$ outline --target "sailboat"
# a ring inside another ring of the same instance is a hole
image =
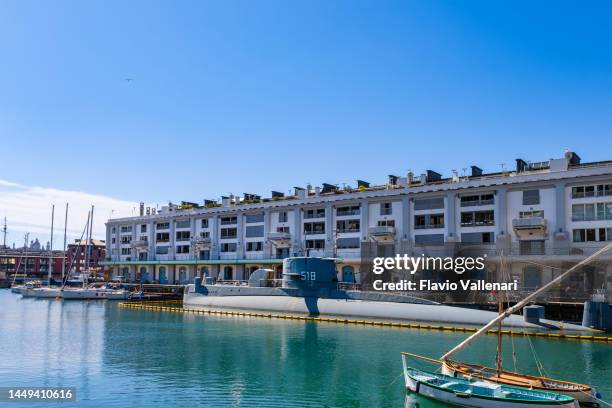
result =
[[[61,290],[61,298],[68,300],[93,300],[97,299],[104,300],[123,300],[128,298],[129,292],[123,289],[115,289],[108,287],[102,287],[100,288],[88,286],[88,278],[91,272],[90,265],[90,260],[92,236],[93,220],[94,207],[93,205],[89,213],[86,228],[87,233],[86,236],[85,263],[85,270],[82,275],[83,277],[82,288],[66,288],[64,284]]]
[[[499,302],[499,315],[455,347],[438,359],[434,359],[410,353],[402,353],[402,358],[407,387],[413,389],[408,385],[414,383],[407,375],[407,370],[412,369],[407,363],[407,358],[411,357],[436,363],[441,365],[442,375],[451,378],[461,377],[499,386],[517,387],[535,392],[553,393],[566,396],[575,400],[582,405],[598,407],[601,396],[593,386],[539,376],[529,375],[504,370],[502,366],[501,351],[501,323],[503,319],[518,311],[530,301],[560,282],[572,273],[612,249],[612,243],[602,248],[569,269],[547,284],[535,291],[513,306],[503,310],[500,295]],[[498,339],[496,363],[495,368],[452,360],[449,358],[462,350],[475,339],[484,334],[496,324],[498,328]],[[483,406],[481,405],[466,405],[470,406]]]

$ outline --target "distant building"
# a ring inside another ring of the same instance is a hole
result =
[[[71,270],[74,275],[80,273],[86,269],[86,254],[87,240],[83,239],[84,240],[75,239],[75,242],[69,244],[67,250],[67,255],[66,268]],[[89,269],[94,270],[98,273],[103,273],[103,267],[100,266],[99,262],[104,260],[106,256],[106,244],[104,240],[100,240],[92,239],[90,248]]]
[[[61,279],[62,273],[62,269],[63,251],[52,251],[41,249],[41,244],[36,241],[30,247],[24,248],[13,248],[0,246],[0,279],[7,279],[12,281],[16,272],[19,275],[26,275],[30,278],[43,279],[47,279],[49,268],[49,261],[51,257],[51,271],[53,279]],[[16,280],[21,280],[25,276],[18,276]]]

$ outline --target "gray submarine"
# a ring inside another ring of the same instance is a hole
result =
[[[454,325],[482,326],[496,317],[496,313],[477,309],[446,305],[414,296],[374,291],[344,290],[340,288],[337,280],[335,260],[331,258],[301,257],[292,257],[283,260],[282,280],[274,279],[274,271],[260,269],[252,273],[247,284],[240,286],[220,283],[213,284],[209,277],[204,285],[200,277],[195,278],[195,283],[187,285],[184,293],[183,302],[185,308],[252,312],[254,311],[280,314],[351,319],[359,319],[405,323],[425,322]],[[524,330],[542,331],[593,332],[593,329],[579,325],[543,319],[541,315],[526,312],[524,316],[514,314],[503,321],[503,328],[520,328]]]

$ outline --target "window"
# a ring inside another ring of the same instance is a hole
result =
[[[206,231],[202,231],[204,232],[200,232],[200,237],[203,238],[209,238],[210,236],[210,232]]]
[[[444,208],[444,200],[441,196],[440,198],[418,199],[414,199],[414,210],[440,209]]]
[[[111,238],[111,243],[114,244],[116,243],[116,238],[114,237]]]
[[[121,248],[121,255],[131,255],[131,248]]]
[[[170,253],[169,252],[169,247],[167,246],[157,246],[156,249],[156,254],[162,255]]]
[[[236,243],[222,243],[221,245],[220,252],[226,253],[227,252],[236,252]]]
[[[221,239],[232,239],[237,238],[237,228],[222,228],[221,231]]]
[[[111,229],[111,233],[114,234],[116,233],[116,227],[112,227]]]
[[[392,203],[388,202],[390,203],[381,203],[380,206],[380,215],[391,215],[392,213]]]
[[[304,234],[308,235],[315,234],[324,234],[325,232],[325,223],[323,222],[312,222],[310,223],[304,223]]]
[[[325,247],[325,241],[323,240],[307,240],[305,241],[306,249],[324,249]]]
[[[229,217],[225,217],[221,218],[221,225],[230,225],[237,224],[237,218],[236,216],[233,216]]]
[[[156,225],[156,229],[159,230],[164,230],[169,229],[169,225],[170,226],[168,222],[163,222],[165,223],[157,223]]]
[[[494,195],[489,193],[490,194],[485,194],[466,196],[462,196],[460,199],[460,207],[478,206],[485,205],[490,205],[494,204]]]
[[[179,254],[188,254],[190,250],[190,249],[189,245],[177,245],[176,248],[176,253]]]
[[[443,245],[444,243],[444,234],[424,234],[422,235],[415,235],[415,244],[424,245]]]
[[[156,233],[156,241],[159,242],[169,242],[170,238],[169,237],[169,233],[165,232],[167,233]]]
[[[132,237],[133,236],[121,236],[120,240],[121,244],[127,244],[131,243]]]
[[[440,228],[444,228],[444,214],[431,214],[427,215],[415,215],[415,229]]]
[[[486,232],[482,233],[461,233],[461,242],[465,244],[486,244],[494,242],[494,232]]]
[[[536,205],[540,204],[540,191],[536,189],[537,190],[524,190],[523,193],[522,204],[525,205]]]
[[[246,245],[246,250],[247,252],[251,252],[262,251],[263,249],[263,242],[259,241],[255,241],[257,242],[247,242]]]
[[[282,233],[290,233],[290,227],[277,227],[277,232]]]
[[[612,184],[598,184],[600,185],[578,186],[572,188],[572,198],[581,198],[599,196],[612,196]]]
[[[336,242],[336,245],[338,249],[346,249],[359,248],[360,246],[360,239],[356,237],[357,238],[338,238]]]
[[[586,242],[595,242],[612,241],[612,228],[599,228],[595,229],[573,229],[573,242],[577,243]]]
[[[201,222],[201,228],[208,228],[209,224],[209,220],[207,219],[202,219]]]
[[[190,231],[177,231],[176,234],[176,241],[182,241],[189,240],[191,236]]]
[[[354,220],[338,220],[337,223],[337,232],[340,233],[359,232],[360,230],[360,220],[356,219]]]
[[[596,219],[599,220],[612,220],[612,202],[608,203],[597,203],[597,214]]]
[[[339,216],[344,216],[359,215],[360,213],[360,208],[357,204],[356,206],[352,206],[338,207],[336,210],[336,215]]]
[[[521,211],[519,214],[519,218],[523,219],[524,218],[536,218],[534,217],[544,218],[544,211],[542,210],[535,210],[533,211]]]
[[[132,226],[121,226],[121,233],[128,233],[132,232]]]
[[[395,220],[380,220],[377,222],[377,226],[381,227],[382,226],[387,226],[394,227],[395,225]]]
[[[140,236],[139,240],[145,242],[149,241],[148,240],[148,237],[145,235],[141,235],[143,236]]]
[[[494,211],[477,211],[475,212],[467,212],[461,213],[461,225],[465,227],[468,226],[483,226],[494,225]]]
[[[190,221],[188,220],[177,220],[176,223],[176,228],[190,228]]]
[[[260,223],[264,222],[264,213],[257,213],[255,214],[246,214],[245,217],[245,221],[247,224],[250,223]]]
[[[519,241],[519,251],[520,255],[543,255],[545,251],[545,244],[544,240],[528,240],[524,241]]]
[[[247,226],[245,229],[245,233],[247,238],[258,237],[263,237],[264,235],[264,226],[262,225],[259,225],[255,226]]]
[[[325,216],[325,208],[319,208],[317,209],[309,209],[304,212],[304,217],[305,219],[318,218],[324,218]]]
[[[280,223],[284,222],[288,222],[288,213],[285,211],[278,213],[278,222]]]

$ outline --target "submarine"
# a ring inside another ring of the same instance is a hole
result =
[[[201,277],[196,277],[193,284],[186,285],[183,298],[183,304],[185,308],[209,310],[221,310],[251,312],[255,311],[291,315],[359,319],[405,323],[426,322],[477,327],[482,326],[497,316],[494,312],[456,306],[451,306],[409,295],[372,291],[350,290],[341,289],[337,279],[335,258],[291,257],[283,260],[282,279],[274,279],[274,271],[261,269],[252,272],[247,284],[239,285],[215,283],[209,278],[203,283]],[[504,329],[519,328],[532,331],[560,331],[590,333],[597,331],[581,325],[543,319],[543,313],[533,313],[529,306],[524,309],[525,316],[511,315],[503,321]]]

